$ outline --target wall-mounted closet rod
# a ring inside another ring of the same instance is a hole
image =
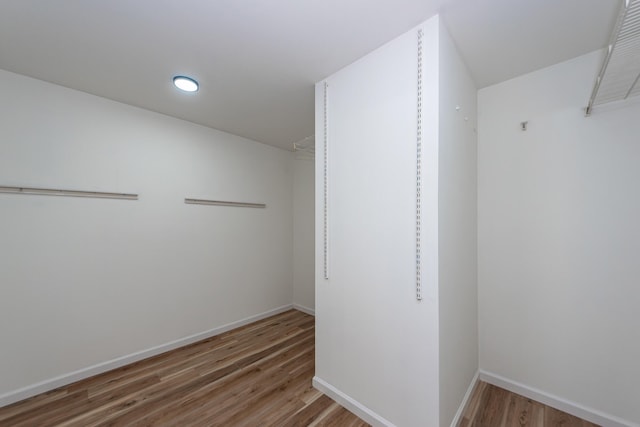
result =
[[[79,197],[92,198],[118,199],[131,200],[138,200],[138,194],[117,193],[88,191],[69,190],[57,189],[34,188],[24,187],[0,186],[0,193],[11,194],[33,195],[54,196]]]
[[[258,208],[266,208],[266,204],[256,203],[237,202],[227,201],[208,200],[202,199],[185,198],[184,201],[187,204],[196,204],[203,205],[222,206],[235,207]]]

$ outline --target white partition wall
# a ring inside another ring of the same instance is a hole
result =
[[[464,121],[446,123],[448,140],[441,139],[441,55],[456,55],[451,42],[441,49],[441,24],[437,16],[316,85],[316,314],[317,324],[316,385],[375,425],[422,426],[449,425],[477,369],[475,310],[464,315],[463,327],[473,353],[466,358],[441,361],[440,334],[453,332],[451,316],[440,317],[439,287],[446,283],[460,288],[456,295],[475,303],[475,219],[475,208],[459,217],[454,216],[439,223],[439,212],[453,213],[475,204],[475,138],[467,131],[462,142],[451,126],[467,126]],[[461,238],[444,249],[445,260],[451,261],[462,244],[473,246],[458,258],[464,274],[440,277],[440,230],[448,237],[459,222],[464,224]],[[462,64],[445,57],[443,61],[463,74],[463,82],[447,83],[446,93],[460,97],[470,111],[475,111],[475,90]],[[419,125],[421,130],[420,247],[420,299],[416,293],[417,141]],[[460,368],[465,384],[459,388],[459,377],[441,394],[440,375],[449,375],[450,367]],[[460,205],[440,194],[441,187],[460,195],[464,202]],[[442,159],[439,154],[443,144],[471,144],[471,149],[446,149]],[[443,307],[455,310],[447,291]],[[472,133],[475,119],[474,112],[466,117]],[[448,357],[454,347],[445,342],[443,356]],[[439,175],[440,161],[445,163],[447,175]],[[441,199],[448,209],[438,207]]]
[[[476,119],[477,90],[445,27],[440,25],[440,48],[439,177],[439,298],[440,404],[441,426],[450,426],[452,418],[460,408],[460,402],[467,391],[478,369],[478,334],[477,279],[477,169]]]

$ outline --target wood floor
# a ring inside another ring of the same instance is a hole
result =
[[[468,404],[459,427],[599,427],[596,425],[571,415],[495,386],[483,382],[479,382]]]
[[[313,388],[315,318],[306,314],[292,310],[197,343],[99,375],[0,409],[0,426],[172,426],[270,426],[287,427],[310,426],[369,426],[365,422]],[[474,392],[458,427],[598,427],[593,424],[495,386],[480,382]]]
[[[314,317],[292,310],[215,337],[52,391],[0,409],[0,426],[155,426],[368,426],[363,421],[312,387],[311,382],[314,371]]]

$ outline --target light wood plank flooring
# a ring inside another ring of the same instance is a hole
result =
[[[599,427],[594,424],[532,400],[490,384],[479,382],[474,391],[460,423],[458,427]]]
[[[191,345],[75,383],[0,409],[0,426],[183,426],[368,426],[363,421],[312,387],[311,382],[314,371],[314,317],[292,310]]]

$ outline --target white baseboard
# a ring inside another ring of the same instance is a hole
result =
[[[215,336],[228,331],[289,310],[295,307],[290,304],[214,328],[210,330],[189,336],[148,349],[101,363],[47,380],[13,391],[0,395],[0,407],[2,407],[57,388],[142,360],[181,347]]]
[[[374,412],[370,409],[318,377],[314,375],[313,382],[313,386],[320,391],[359,417],[366,422],[376,427],[396,427],[392,423]]]
[[[293,303],[293,308],[297,310],[313,316],[315,316],[315,310],[299,304],[295,303]]]
[[[479,380],[480,370],[474,376],[468,388],[458,409],[451,423],[451,427],[457,427],[461,420],[461,418],[467,406],[475,388]]]
[[[537,401],[541,403],[599,425],[610,427],[640,427],[640,424],[634,423],[620,418],[582,405],[562,398],[532,387],[511,380],[490,372],[480,370],[480,380]]]

